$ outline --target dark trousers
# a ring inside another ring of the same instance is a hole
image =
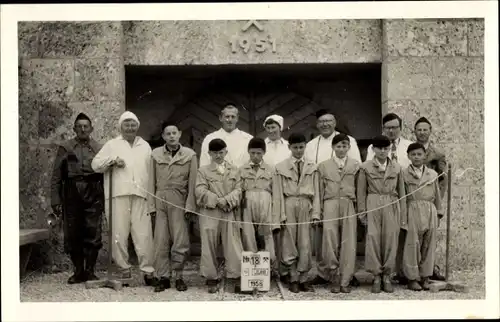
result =
[[[87,178],[79,178],[77,179],[70,179],[65,182],[64,193],[64,215],[63,219],[64,245],[65,252],[71,255],[73,261],[74,256],[77,259],[84,256],[97,257],[97,253],[102,247],[102,215],[104,208],[104,193],[102,180]]]

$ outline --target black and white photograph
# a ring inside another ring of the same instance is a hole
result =
[[[2,295],[3,319],[15,321],[106,320],[278,319],[499,318],[498,121],[498,2],[492,1],[371,2],[270,3],[1,5],[2,72]]]

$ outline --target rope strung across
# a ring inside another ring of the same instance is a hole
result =
[[[280,226],[302,225],[334,221],[358,216],[379,210],[397,203],[403,199],[413,194],[427,186],[431,184],[445,174],[444,172],[427,182],[415,190],[411,193],[399,198],[394,201],[376,208],[366,211],[352,214],[347,216],[324,220],[310,221],[291,223],[279,223]],[[277,223],[257,223],[245,221],[241,221],[231,220],[223,218],[218,218],[206,215],[193,211],[189,211],[189,213],[199,216],[230,223],[247,224],[253,224],[269,226],[277,225]],[[143,188],[134,181],[133,180],[132,184],[149,195],[156,199],[182,210],[187,211],[187,209],[183,207],[174,204],[164,199],[160,198]],[[467,171],[472,170],[477,170],[474,168],[466,168],[462,173],[456,176],[456,178],[462,177]]]

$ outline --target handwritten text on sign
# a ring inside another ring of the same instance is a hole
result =
[[[242,252],[241,279],[241,291],[252,291],[256,289],[259,291],[269,291],[270,287],[270,256],[269,252],[260,252],[256,253],[248,252]]]

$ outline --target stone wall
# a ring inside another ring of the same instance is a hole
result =
[[[451,219],[451,238],[450,259],[454,269],[461,268],[484,267],[485,250],[484,217],[484,37],[484,19],[454,20],[385,20],[383,24],[383,45],[382,100],[384,112],[395,112],[404,119],[403,137],[414,140],[412,129],[416,120],[423,115],[433,123],[433,138],[444,150],[453,166],[453,174],[459,174],[465,169],[471,167],[478,170],[468,172],[460,178],[453,178],[453,193]],[[445,222],[440,226],[438,260],[440,265],[444,266],[445,242]]]
[[[19,144],[20,176],[20,228],[38,228],[46,226],[45,219],[50,210],[50,181],[52,166],[56,151],[56,143],[73,136],[72,123],[79,112],[86,112],[94,122],[94,138],[102,142],[117,134],[115,127],[118,117],[125,109],[124,76],[124,67],[122,51],[122,26],[120,22],[80,23],[30,23],[24,22],[18,24],[19,46],[19,112],[20,140]],[[62,248],[60,236],[54,235],[48,245],[43,245],[39,258],[45,265],[51,262],[58,266],[66,266],[66,258],[60,255]],[[46,256],[46,252],[50,252],[53,256]],[[103,260],[106,252],[101,252]]]
[[[386,20],[347,20],[263,21],[264,34],[276,40],[276,53],[272,53],[268,43],[266,52],[260,53],[250,50],[246,54],[240,46],[233,53],[228,42],[233,35],[248,36],[263,35],[254,28],[244,33],[240,30],[244,22],[198,21],[157,22],[24,22],[19,24],[19,32],[20,228],[45,227],[45,215],[50,212],[49,184],[56,143],[73,135],[71,128],[75,115],[83,110],[95,121],[94,138],[102,142],[117,134],[115,126],[118,117],[125,109],[125,64],[164,65],[318,63],[342,63],[383,62],[382,89],[383,112],[395,111],[405,119],[404,135],[411,139],[410,129],[418,116],[425,115],[434,123],[436,141],[443,146],[457,170],[472,167],[479,169],[453,181],[452,262],[455,268],[484,267],[484,205],[483,64],[483,20]],[[41,262],[65,266],[55,235],[49,244],[42,247]],[[444,254],[443,225],[440,232],[440,263]]]

